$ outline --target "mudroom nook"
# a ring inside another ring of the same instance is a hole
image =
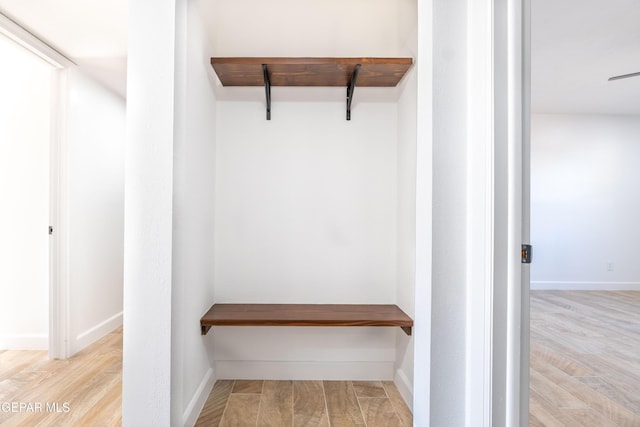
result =
[[[419,128],[428,124],[418,121],[419,86],[418,9],[416,1],[313,2],[304,5],[292,0],[284,0],[277,5],[258,2],[192,1],[179,13],[175,55],[174,104],[171,151],[159,144],[166,132],[142,140],[154,143],[154,162],[143,162],[152,174],[160,163],[157,153],[166,151],[168,162],[157,171],[160,176],[172,165],[171,202],[171,272],[155,263],[153,275],[171,275],[172,373],[181,383],[172,387],[172,413],[182,413],[187,424],[196,420],[216,383],[254,381],[290,382],[309,381],[314,391],[322,382],[372,382],[378,386],[387,381],[410,408],[415,386],[414,343],[428,331],[426,308],[416,315],[416,276],[422,267],[423,299],[428,282],[430,201],[416,194],[429,194],[430,158],[417,152],[428,153],[429,138],[418,141]],[[286,19],[276,19],[276,11],[287,9]],[[417,379],[424,395],[427,376]],[[132,299],[143,290],[131,287]],[[420,246],[423,252],[419,264],[415,258]],[[420,172],[424,189],[417,189]],[[420,355],[428,354],[423,344]],[[155,294],[158,301],[167,295]]]

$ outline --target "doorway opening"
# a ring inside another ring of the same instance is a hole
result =
[[[18,349],[45,350],[49,348],[49,326],[50,252],[49,245],[51,169],[50,160],[52,127],[51,108],[54,67],[0,33],[0,56],[4,65],[0,82],[0,91],[3,95],[0,101],[0,191],[3,207],[0,211],[0,221],[3,225],[3,236],[0,240],[0,293],[4,296],[0,302],[0,350]]]
[[[530,425],[636,425],[640,423],[640,406],[635,391],[640,388],[639,365],[634,349],[640,344],[640,329],[636,314],[640,299],[640,268],[634,258],[635,243],[640,237],[635,218],[640,214],[637,192],[640,124],[640,81],[638,77],[609,81],[610,77],[640,71],[640,62],[635,54],[640,48],[640,32],[636,24],[640,16],[640,7],[632,2],[619,0],[612,2],[532,2],[531,219],[531,233],[535,256],[531,269],[531,348]]]

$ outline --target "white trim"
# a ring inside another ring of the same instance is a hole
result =
[[[319,362],[297,361],[250,361],[220,360],[213,363],[217,379],[253,379],[257,378],[269,380],[359,380],[363,381],[384,380],[393,380],[394,362]]]
[[[531,290],[574,290],[597,291],[640,291],[640,282],[608,282],[586,281],[531,281]]]
[[[517,426],[521,421],[521,402],[529,397],[529,384],[521,384],[521,370],[530,368],[520,364],[529,358],[521,356],[522,326],[522,270],[521,256],[523,208],[522,195],[523,181],[522,177],[524,112],[529,111],[524,108],[524,86],[525,82],[524,69],[523,9],[522,0],[508,0],[506,9],[507,17],[507,31],[505,35],[507,44],[507,116],[508,138],[507,142],[508,162],[508,190],[507,203],[508,219],[507,242],[507,302],[506,365],[505,424]],[[528,333],[524,333],[524,337],[528,337]]]
[[[29,31],[13,20],[0,12],[0,33],[4,35],[56,68],[64,68],[75,64],[72,60]]]
[[[522,0],[522,100],[522,168],[521,199],[522,203],[521,220],[522,243],[526,244],[530,242],[530,166],[531,158],[530,151],[531,91],[531,7],[530,0]],[[530,359],[530,265],[522,265],[521,274],[521,296],[520,351],[520,418],[519,425],[525,427],[529,425]]]
[[[414,343],[413,348],[413,404],[414,426],[428,426],[431,415],[431,336],[432,279],[432,251],[433,235],[432,231],[433,165],[433,0],[418,1],[418,52],[416,62],[417,93],[416,98],[417,117],[416,144],[416,200],[415,285],[414,318],[415,326],[413,330]]]
[[[182,426],[194,426],[197,421],[199,415],[202,410],[213,387],[215,382],[214,372],[211,367],[206,373],[204,377],[186,408],[183,414],[182,421]]]
[[[0,349],[5,350],[46,350],[48,347],[48,338],[46,334],[22,334],[18,335],[0,335]]]
[[[67,135],[67,69],[61,69],[53,71],[52,82],[51,127],[50,182],[50,224],[54,230],[50,240],[49,325],[49,357],[64,359],[70,355],[68,309],[69,305],[68,284],[69,271],[68,260],[68,158]]]
[[[466,425],[492,426],[493,297],[494,271],[494,146],[495,142],[494,125],[494,90],[493,1],[468,2],[467,32],[467,160],[468,171],[467,180],[467,239],[466,268],[467,298],[466,341],[467,345],[465,399]]]
[[[81,333],[76,336],[74,341],[72,344],[72,354],[85,348],[95,342],[122,325],[123,323],[123,313],[119,312]]]
[[[520,373],[521,319],[521,265],[519,259],[522,224],[522,161],[523,73],[522,9],[521,0],[484,0],[467,3],[467,158],[468,172],[466,185],[467,203],[467,238],[466,257],[467,311],[465,408],[466,425],[518,425],[520,417],[521,377]]]
[[[66,68],[75,64],[72,60],[4,14],[0,13],[0,33],[43,60],[55,68],[52,74],[51,112],[50,165],[50,225],[54,227],[54,232],[49,245],[49,345],[49,358],[65,358],[69,356],[68,329],[68,236],[67,228],[68,220],[67,196],[68,162],[67,158],[66,125],[67,81]]]
[[[402,370],[398,369],[395,374],[393,382],[409,408],[413,413],[413,399],[414,395],[412,390],[413,390],[411,383],[406,375]]]

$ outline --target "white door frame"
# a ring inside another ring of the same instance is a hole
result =
[[[493,334],[492,426],[529,426],[529,291],[529,266],[521,263],[521,245],[529,242],[529,179],[530,65],[530,0],[494,0],[494,76],[495,154],[504,156],[504,166],[500,166],[500,160],[496,159],[495,177],[506,178],[506,185],[503,189],[498,182],[494,182],[494,198],[496,213],[494,235],[495,242],[504,239],[505,254],[494,252],[494,309],[493,322],[506,319],[506,330],[494,323]],[[506,266],[506,281],[497,276],[499,265]],[[503,132],[504,142],[498,134]]]
[[[0,13],[0,33],[6,36],[52,66],[51,88],[50,165],[50,225],[53,229],[49,246],[49,358],[67,358],[69,354],[68,340],[68,259],[67,242],[68,238],[67,185],[66,109],[66,69],[75,63],[6,16]]]
[[[68,263],[68,177],[66,123],[66,102],[67,98],[66,69],[56,69],[52,76],[51,133],[50,222],[53,232],[50,236],[50,277],[49,300],[49,359],[65,359],[70,355],[69,342],[69,307],[68,298],[69,294]]]
[[[528,178],[523,174],[528,173],[528,157],[530,59],[529,36],[530,0],[492,0],[492,26],[493,120],[493,235],[494,243],[493,252],[492,303],[492,335],[491,426],[528,426],[529,410],[529,363],[528,298],[529,268],[521,263],[521,246],[528,236]]]
[[[509,0],[508,11],[508,110],[509,184],[508,201],[509,223],[508,228],[510,254],[519,253],[523,244],[530,244],[530,138],[531,34],[531,0]],[[521,263],[521,255],[517,254],[509,263],[507,331],[507,390],[506,425],[518,425],[525,427],[529,426],[529,378],[530,346],[529,305],[530,265]]]
[[[523,244],[530,244],[530,179],[531,175],[530,158],[531,88],[531,0],[523,0],[522,9],[522,56],[523,60],[522,67],[522,142],[521,199],[521,240]],[[530,265],[523,264],[521,273],[520,326],[520,337],[514,337],[520,339],[520,379],[519,384],[520,390],[520,426],[528,427],[529,423],[530,357]]]
[[[470,0],[467,4],[467,73],[468,96],[467,100],[468,152],[468,207],[467,267],[469,294],[467,345],[469,353],[467,365],[467,425],[502,426],[528,426],[529,367],[528,362],[528,288],[528,267],[523,268],[520,259],[520,251],[523,237],[528,237],[527,226],[528,192],[522,190],[527,184],[528,139],[530,66],[529,31],[529,0]]]

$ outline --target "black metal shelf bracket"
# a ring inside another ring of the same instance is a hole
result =
[[[271,86],[268,73],[268,69],[267,64],[262,64],[263,73],[266,97],[266,119],[271,121]]]
[[[351,79],[348,85],[347,90],[347,97],[346,102],[347,100],[346,113],[346,120],[351,120],[351,106],[355,87],[358,75],[360,70],[361,64],[356,64],[352,73]]]

